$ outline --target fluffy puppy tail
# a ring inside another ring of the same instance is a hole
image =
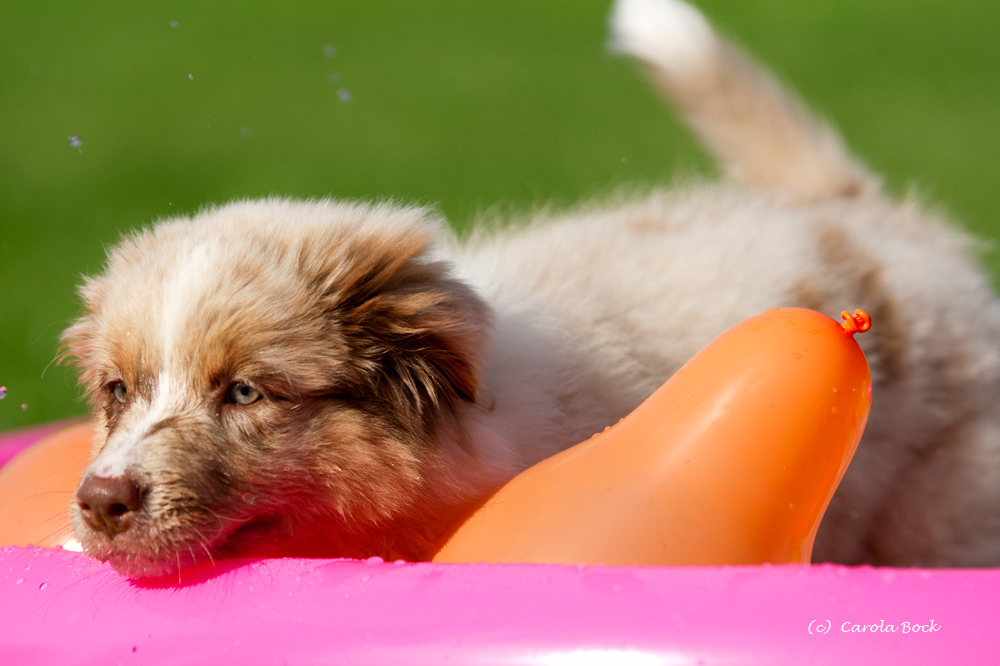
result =
[[[800,201],[867,194],[879,190],[878,183],[849,153],[835,131],[812,115],[801,103],[781,87],[770,73],[759,67],[735,47],[721,38],[698,10],[681,0],[617,0],[611,19],[612,48],[640,59],[650,67],[652,76],[680,111],[683,117],[732,177],[751,186],[778,190]]]

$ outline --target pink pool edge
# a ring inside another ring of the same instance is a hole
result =
[[[371,561],[291,559],[221,562],[213,569],[148,587],[120,577],[105,565],[65,550],[0,547],[0,664],[176,664],[199,663],[268,664],[624,664],[1000,664],[1000,644],[995,627],[1000,611],[1000,569],[938,570],[832,566],[688,567],[572,567],[553,565],[436,564]],[[0,455],[13,441],[0,435]]]

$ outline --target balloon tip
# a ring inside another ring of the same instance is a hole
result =
[[[857,309],[853,315],[848,311],[842,311],[841,316],[844,320],[842,326],[849,337],[853,337],[857,333],[862,333],[868,331],[871,326],[871,317],[863,310]]]

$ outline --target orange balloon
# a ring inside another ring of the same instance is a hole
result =
[[[23,451],[0,469],[0,545],[66,546],[72,548],[75,543],[69,521],[69,508],[83,472],[89,462],[91,442],[91,424],[81,423],[51,434]]]
[[[815,535],[822,516],[856,448],[868,416],[872,384],[866,359],[852,335],[869,327],[870,319],[861,310],[841,324],[813,310],[777,308],[737,324],[708,345],[635,411],[613,427],[524,471],[482,504],[446,538],[432,560],[438,562],[518,562],[626,565],[707,565],[809,562]]]

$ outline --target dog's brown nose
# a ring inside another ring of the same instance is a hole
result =
[[[78,505],[86,522],[92,529],[104,531],[110,538],[129,528],[136,512],[140,506],[142,498],[142,491],[127,472],[121,476],[111,477],[87,476],[78,489],[76,495]]]

